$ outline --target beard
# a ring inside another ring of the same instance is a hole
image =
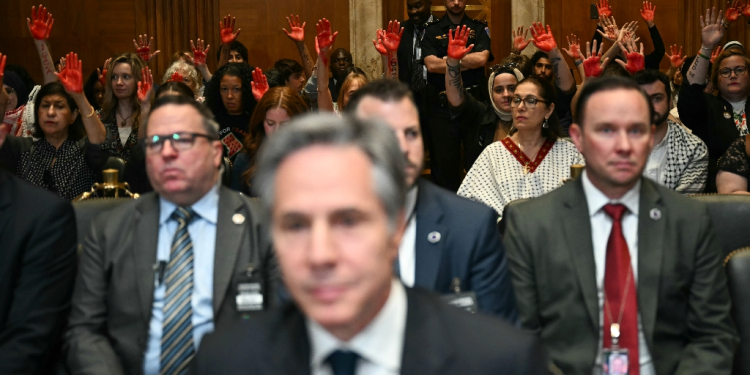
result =
[[[664,113],[664,114],[656,112],[654,115],[654,124],[656,124],[658,126],[663,123],[668,119],[670,113],[668,111]]]

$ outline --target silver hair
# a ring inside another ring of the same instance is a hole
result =
[[[372,174],[375,192],[386,211],[389,221],[389,229],[393,232],[396,228],[404,207],[406,190],[405,179],[405,161],[393,130],[381,121],[357,119],[349,116],[341,118],[333,114],[309,114],[295,119],[268,138],[259,151],[258,167],[253,183],[254,190],[269,209],[273,206],[276,173],[282,162],[296,152],[317,145],[344,146],[355,146],[367,155],[372,164]]]
[[[200,89],[202,86],[202,81],[199,77],[197,70],[195,67],[181,60],[177,60],[167,68],[162,80],[162,83],[165,83],[169,81],[174,73],[180,71],[188,72],[187,74],[195,84],[195,88],[194,93],[197,98],[201,90]]]

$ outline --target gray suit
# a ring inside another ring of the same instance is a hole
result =
[[[657,374],[694,373],[730,374],[737,337],[730,315],[730,302],[718,244],[706,207],[700,203],[666,189],[645,178],[641,184],[638,229],[638,307],[646,340]],[[582,182],[581,178],[539,198],[507,207],[504,219],[507,223],[505,242],[523,328],[537,331],[555,363],[565,374],[590,374],[595,363],[600,333],[600,318],[590,220]],[[660,218],[649,213],[654,209],[660,210]]]
[[[146,350],[154,289],[159,213],[159,198],[155,193],[150,193],[109,212],[95,220],[90,235],[86,238],[73,297],[69,328],[64,338],[68,365],[73,374],[142,374],[144,354]],[[236,311],[234,298],[237,288],[237,278],[244,274],[250,262],[262,272],[266,287],[265,302],[275,298],[278,279],[278,271],[268,236],[267,215],[260,204],[222,186],[219,190],[219,198],[213,283],[213,302],[214,322],[217,326],[223,322],[241,318]],[[237,224],[233,218],[237,214],[244,216],[244,222]]]

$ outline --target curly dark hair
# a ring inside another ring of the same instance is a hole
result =
[[[238,77],[241,81],[242,101],[242,111],[247,112],[252,111],[255,106],[256,102],[252,92],[251,81],[252,83],[252,70],[249,65],[242,63],[228,63],[217,70],[212,77],[206,86],[205,93],[205,103],[215,116],[226,114],[227,111],[222,102],[220,88],[222,78],[226,75],[234,77]]]
[[[61,83],[56,81],[47,84],[41,87],[35,98],[34,102],[35,114],[34,112],[33,136],[39,138],[46,137],[39,123],[39,109],[43,99],[51,95],[60,95],[64,97],[71,112],[72,113],[78,109],[78,108],[74,100],[66,91],[64,87]],[[85,136],[85,130],[80,112],[72,124],[68,128],[68,140],[77,141]]]

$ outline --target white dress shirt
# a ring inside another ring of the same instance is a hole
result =
[[[373,320],[359,333],[347,342],[343,342],[331,334],[312,319],[306,318],[306,325],[311,346],[310,366],[312,375],[333,375],[332,369],[329,364],[325,362],[328,356],[336,350],[352,351],[359,355],[356,367],[356,375],[399,375],[401,366],[407,314],[407,298],[404,286],[395,277],[391,283],[390,293],[387,300],[383,307]]]
[[[415,260],[416,234],[417,228],[415,211],[417,198],[418,188],[416,184],[409,190],[406,196],[405,203],[405,216],[408,221],[402,240],[399,247],[399,254],[398,258],[400,278],[404,285],[409,287],[413,287],[415,282],[415,269],[416,265]]]
[[[193,287],[191,303],[194,347],[197,352],[202,336],[214,330],[212,301],[214,261],[219,198],[219,183],[191,207],[197,215],[188,226],[188,230],[193,246]],[[154,294],[148,342],[144,360],[144,375],[150,375],[159,374],[163,323],[163,310],[166,288],[165,282],[154,288]],[[178,206],[160,197],[159,230],[157,248],[157,262],[164,261],[168,263],[172,241],[178,226],[177,221],[169,218]],[[158,274],[156,279],[158,283]]]
[[[627,209],[621,220],[623,233],[629,250],[635,285],[637,289],[638,271],[638,219],[641,181],[639,180],[635,186],[619,199],[613,201],[593,185],[584,170],[582,181],[590,216],[592,241],[596,270],[597,292],[600,317],[599,342],[596,363],[597,368],[601,369],[601,349],[603,345],[603,328],[604,284],[607,244],[613,224],[611,217],[604,212],[603,207],[607,204],[623,204]],[[654,375],[655,371],[644,334],[640,314],[638,313],[639,362],[641,375]],[[599,373],[596,368],[593,373]]]
[[[673,131],[672,127],[668,125],[668,130],[664,137],[653,149],[649,155],[647,163],[643,173],[643,175],[660,184],[665,180],[664,176],[665,172],[667,157],[669,133]]]

